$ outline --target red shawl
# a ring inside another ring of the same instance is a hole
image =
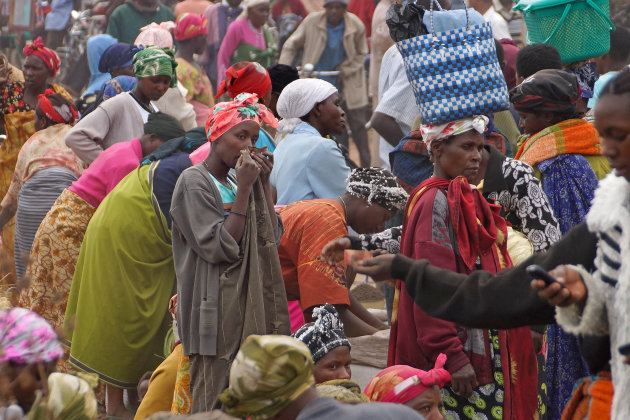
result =
[[[405,210],[401,243],[401,253],[411,258],[427,258],[437,265],[446,265],[458,272],[469,273],[476,269],[476,262],[480,263],[482,269],[495,273],[512,265],[506,246],[507,230],[506,222],[500,215],[501,207],[487,202],[478,190],[472,188],[464,177],[458,177],[451,181],[434,177],[428,179],[418,186],[411,195]],[[417,352],[423,355],[415,360],[432,364],[439,353],[439,346],[461,347],[458,340],[465,342],[470,329],[430,317],[414,304],[412,299],[401,286],[401,281],[397,281],[388,358],[388,365],[405,363],[408,355],[414,351],[413,346],[417,346]],[[504,419],[519,419],[532,418],[537,408],[537,369],[529,327],[510,330],[499,330],[499,339],[505,390]],[[439,243],[426,243],[426,238],[414,238],[418,231],[425,232],[424,227],[433,228],[427,207],[433,204],[426,201],[438,189],[446,192],[449,215],[448,221],[456,239],[457,249],[454,255]],[[468,362],[473,364],[480,385],[494,381],[488,344],[484,351],[479,353],[465,352],[467,357],[451,357],[447,366],[452,373]],[[401,313],[401,319],[414,323],[411,319],[422,322],[420,330],[414,325],[399,325],[398,306],[403,311],[413,310],[413,315]],[[483,329],[486,344],[488,342],[488,331]],[[427,331],[429,336],[423,337],[423,331]],[[415,344],[416,339],[423,345]],[[425,366],[413,366],[421,369]]]

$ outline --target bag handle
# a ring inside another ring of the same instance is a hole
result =
[[[430,14],[431,36],[435,36],[434,24],[433,20],[434,2],[438,7],[439,11],[443,11],[443,9],[439,3],[438,0],[431,0],[430,3]],[[468,8],[466,4],[466,2],[464,2],[464,7],[466,15],[466,31],[469,32],[470,30],[470,26]]]
[[[550,43],[550,41],[555,35],[566,19],[572,7],[572,3],[568,3],[565,8],[561,17],[556,26],[552,32],[549,36],[543,43]],[[586,0],[586,3],[598,13],[608,24],[613,31],[615,29],[614,25],[608,16],[591,0]]]

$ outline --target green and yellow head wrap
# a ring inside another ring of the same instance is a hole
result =
[[[313,363],[310,351],[302,342],[288,336],[270,335],[261,336],[251,335],[244,341],[231,367],[229,383],[229,388],[221,394],[220,399],[226,412],[231,415],[242,418],[248,417],[254,420],[273,418],[308,389],[314,385],[313,368]]]
[[[171,78],[170,88],[177,86],[177,76],[176,71],[177,63],[174,58],[174,53],[172,49],[168,48],[163,48],[151,46],[143,49],[135,54],[133,60],[133,72],[137,78],[157,76],[167,76]]]

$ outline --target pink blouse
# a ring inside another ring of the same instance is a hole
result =
[[[244,42],[253,46],[261,50],[266,50],[267,48],[262,29],[255,30],[250,23],[247,17],[241,17],[230,24],[223,39],[218,55],[217,62],[218,71],[217,76],[217,85],[218,87],[225,75],[226,70],[230,65],[230,59],[239,45]]]

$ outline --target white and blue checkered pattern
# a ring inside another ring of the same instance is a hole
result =
[[[414,91],[416,101],[420,109],[421,119],[424,124],[440,124],[480,114],[490,114],[509,108],[509,96],[505,80],[496,56],[495,45],[490,25],[486,22],[482,25],[471,26],[469,30],[462,28],[440,33],[424,35],[398,42],[397,46],[404,60],[407,76]]]

